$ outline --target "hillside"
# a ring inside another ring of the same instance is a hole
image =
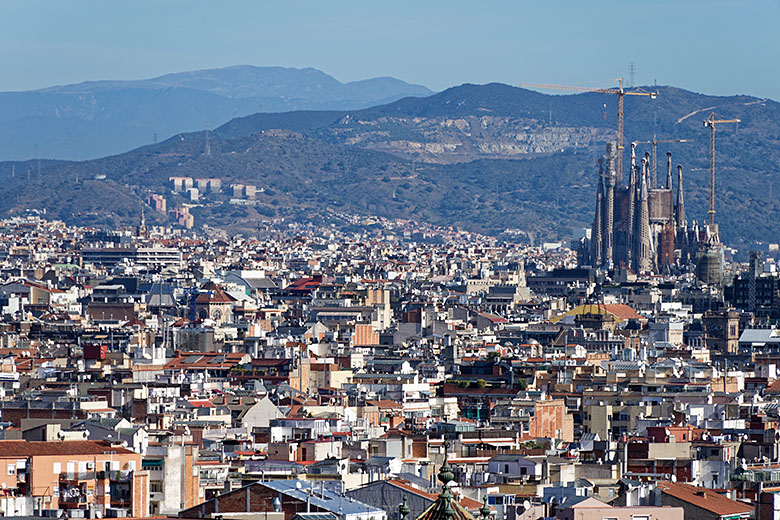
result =
[[[236,119],[211,132],[209,157],[205,153],[205,133],[185,134],[120,155],[91,161],[53,164],[43,167],[41,178],[20,176],[8,180],[11,164],[0,164],[0,175],[10,187],[0,198],[1,211],[17,211],[41,201],[48,211],[67,220],[105,225],[135,222],[147,193],[165,194],[170,209],[187,202],[167,188],[169,176],[220,177],[226,186],[233,182],[256,185],[261,190],[253,203],[228,204],[227,193],[209,195],[193,211],[197,223],[249,229],[269,215],[287,215],[300,218],[326,214],[328,210],[418,219],[498,234],[506,228],[521,229],[541,239],[566,239],[590,224],[597,176],[596,158],[603,153],[605,141],[614,138],[614,97],[597,94],[551,96],[503,85],[463,85],[423,99],[406,99],[365,110],[296,112],[254,115]],[[685,168],[686,202],[690,219],[704,220],[707,202],[708,134],[701,124],[712,109],[718,116],[742,118],[742,123],[718,129],[718,216],[724,241],[740,247],[755,242],[780,242],[778,188],[780,177],[780,104],[742,96],[720,98],[662,86],[658,101],[626,97],[626,141],[651,138],[655,129],[660,138],[693,138],[695,143],[659,145],[659,179],[665,179],[665,153],[668,148]],[[151,221],[165,222],[170,216],[148,212]],[[640,154],[651,147],[640,144]]]
[[[317,69],[237,66],[225,68],[170,74],[146,80],[126,81],[95,81],[24,92],[0,92],[0,159],[11,160],[34,158],[36,144],[39,156],[63,159],[85,159],[119,153],[154,142],[155,136],[161,141],[177,133],[203,129],[207,120],[213,128],[235,117],[260,112],[279,112],[304,109],[356,109],[390,102],[406,96],[425,96],[431,93],[427,88],[386,77],[343,83]]]
[[[500,84],[459,86],[422,99],[405,99],[386,105],[358,111],[304,114],[289,114],[291,127],[331,143],[382,151],[418,161],[445,164],[501,159],[527,159],[544,168],[541,156],[564,154],[575,164],[575,170],[591,170],[582,183],[572,182],[572,172],[549,171],[543,172],[560,181],[565,191],[556,195],[575,205],[590,204],[595,188],[596,158],[602,154],[606,140],[615,138],[616,96],[593,93],[574,95],[548,95]],[[626,150],[631,140],[649,141],[655,133],[659,139],[690,139],[691,143],[658,145],[659,179],[665,179],[665,153],[673,151],[675,164],[684,164],[689,217],[702,221],[706,216],[709,157],[708,150],[709,134],[701,123],[713,110],[718,116],[743,119],[740,124],[720,127],[717,133],[717,208],[724,238],[738,244],[743,235],[747,240],[780,239],[780,232],[772,223],[780,211],[774,196],[780,173],[780,103],[744,96],[718,97],[699,94],[671,87],[658,87],[658,99],[626,96],[625,109]],[[234,136],[285,124],[264,113],[232,120],[217,131],[223,134]],[[591,216],[578,211],[573,214],[572,222],[587,226]],[[549,199],[537,200],[532,193],[529,203],[549,204]],[[521,166],[505,163],[498,163],[509,172]],[[651,149],[648,144],[639,144],[640,155]],[[453,171],[477,169],[480,162]]]

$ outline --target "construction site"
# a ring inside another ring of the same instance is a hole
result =
[[[659,182],[657,154],[658,144],[691,143],[692,139],[660,139],[654,134],[651,140],[635,141],[630,144],[630,163],[624,176],[624,95],[631,95],[657,99],[657,92],[630,91],[624,90],[622,79],[618,79],[618,88],[597,89],[559,85],[525,83],[520,86],[533,88],[614,94],[618,96],[617,133],[616,140],[606,144],[605,154],[598,159],[598,176],[593,223],[589,234],[581,241],[578,256],[579,264],[606,270],[621,270],[638,274],[666,274],[694,271],[699,282],[718,287],[723,281],[723,248],[715,217],[715,142],[716,128],[723,124],[740,123],[740,119],[718,119],[713,112],[702,124],[709,130],[709,200],[707,222],[700,224],[694,220],[689,225],[685,211],[685,194],[682,165],[676,165],[676,175],[673,175],[672,152],[667,152],[666,176],[664,182]],[[637,155],[639,145],[652,145],[643,155]]]

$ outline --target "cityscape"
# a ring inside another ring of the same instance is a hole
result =
[[[21,52],[31,63],[9,62],[16,78],[0,84],[0,411],[0,516],[23,519],[401,520],[780,520],[780,204],[773,190],[780,177],[780,104],[767,95],[777,83],[745,82],[746,95],[728,81],[691,83],[684,56],[671,58],[668,70],[656,65],[656,51],[625,44],[639,58],[622,64],[623,54],[588,61],[624,73],[590,87],[571,57],[560,56],[571,77],[533,61],[506,82],[495,35],[472,36],[478,59],[462,49],[464,78],[451,75],[452,64],[396,62],[396,10],[383,6],[301,4],[300,9],[195,1],[187,14],[174,4],[162,6],[148,34],[153,43],[164,36],[163,23],[188,46],[195,17],[211,17],[216,65],[182,72],[174,58],[198,53],[171,45],[168,57],[154,54],[121,23],[114,26],[127,60],[127,75],[100,60],[105,33],[89,31],[105,15],[126,17],[128,27],[154,5],[144,0],[136,11],[118,2],[101,14],[89,0],[77,0],[71,13],[47,0],[48,15],[89,30],[74,40],[57,28],[40,40],[96,53],[69,53],[60,69],[42,58],[36,46]],[[480,20],[540,22],[556,10],[541,6],[472,6],[454,1],[452,11],[430,25],[465,29]],[[274,40],[280,30],[299,36],[273,60],[259,52],[253,61],[274,66],[233,65],[246,56],[234,43]],[[343,82],[318,69],[275,66],[282,60],[350,64],[361,78]],[[4,12],[20,24],[0,40],[24,43],[19,32],[38,12],[15,2]],[[399,76],[407,67],[412,83],[373,72],[362,52],[372,52]],[[744,15],[737,3],[725,2],[706,15],[717,22]],[[438,50],[433,36],[414,33],[417,21],[403,19],[412,40]],[[348,32],[356,21],[375,24],[376,41]],[[602,5],[591,7],[612,24],[624,20]],[[339,62],[316,44],[331,35]],[[770,23],[758,20],[750,45]],[[684,1],[674,12],[690,16]],[[670,36],[683,19],[662,30]],[[529,27],[533,39],[546,31]]]

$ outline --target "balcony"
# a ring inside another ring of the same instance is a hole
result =
[[[80,508],[87,503],[87,496],[79,496],[77,497],[60,497],[59,502],[59,506],[64,509],[75,508]]]
[[[119,473],[119,470],[106,472],[107,471],[93,471],[76,472],[66,472],[60,473],[59,478],[60,484],[65,483],[66,486],[69,483],[79,483],[89,481],[102,480],[109,479]]]

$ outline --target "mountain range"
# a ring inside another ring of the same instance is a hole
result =
[[[22,92],[0,92],[0,159],[17,160],[41,157],[64,159],[90,159],[123,152],[158,140],[162,141],[177,133],[203,129],[207,123],[213,128],[233,118],[259,112],[278,112],[295,110],[352,109],[384,104],[408,96],[426,96],[432,94],[429,89],[393,78],[383,77],[344,83],[321,71],[311,68],[302,69],[275,67],[236,66],[225,68],[169,74],[151,79],[127,81],[94,81]]]
[[[36,206],[70,222],[107,226],[136,223],[143,206],[149,222],[169,223],[169,216],[152,212],[143,202],[149,193],[165,194],[170,208],[186,203],[181,195],[170,192],[170,176],[220,177],[226,187],[231,183],[255,184],[260,190],[253,205],[228,204],[229,194],[210,195],[192,210],[197,223],[251,231],[267,216],[288,216],[299,219],[326,218],[336,212],[409,218],[496,234],[508,229],[521,230],[534,240],[571,238],[592,222],[599,158],[607,141],[615,139],[616,96],[593,93],[553,96],[500,84],[458,86],[423,98],[406,98],[384,105],[360,109],[255,114],[234,119],[209,133],[203,131],[186,133],[115,156],[80,162],[49,161],[38,167],[37,162],[0,163],[0,177],[8,188],[0,196],[0,211],[14,213]],[[625,96],[625,142],[659,139],[687,139],[693,142],[658,145],[659,183],[665,183],[665,151],[672,150],[674,162],[683,164],[688,218],[703,221],[707,210],[709,133],[701,123],[713,111],[717,117],[742,119],[738,125],[722,125],[717,132],[717,217],[725,242],[741,247],[780,240],[780,205],[774,192],[780,179],[780,103],[746,96],[714,97],[670,87],[658,87],[658,99]],[[640,155],[651,147],[640,143]]]

